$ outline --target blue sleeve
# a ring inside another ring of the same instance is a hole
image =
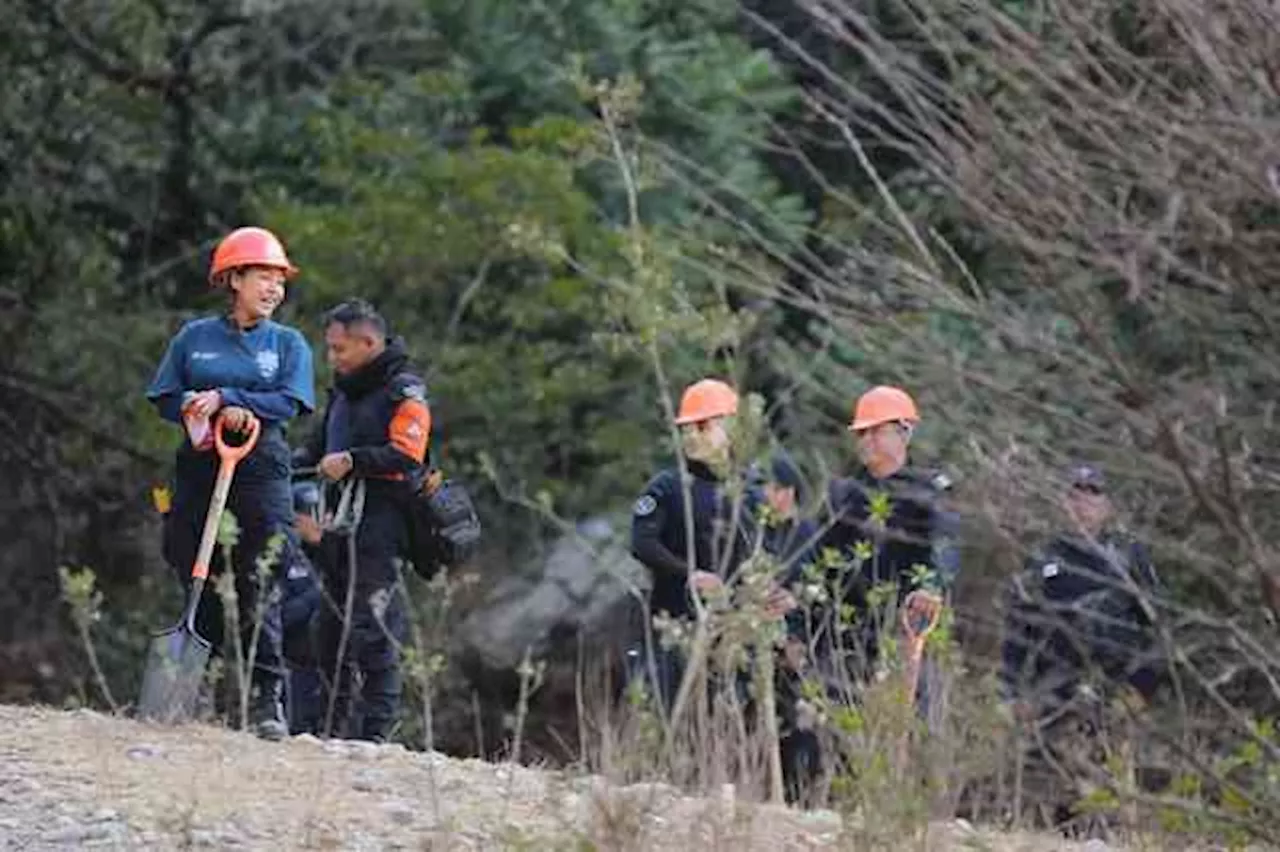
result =
[[[224,406],[234,406],[247,408],[264,421],[271,423],[285,422],[298,414],[298,402],[284,391],[250,391],[238,388],[223,387],[220,391]]]
[[[269,391],[250,391],[245,389],[224,387],[220,391],[224,405],[237,406],[247,408],[266,422],[283,422],[293,418],[301,412],[312,412],[315,407],[312,353],[309,346],[299,333],[290,329],[287,338],[283,372],[280,379],[280,389]]]
[[[185,380],[185,371],[187,352],[187,334],[188,326],[184,325],[169,342],[165,352],[146,392],[146,396],[157,408],[162,418],[175,423],[181,423],[181,409],[184,392],[187,390]]]
[[[304,413],[312,413],[316,407],[313,359],[311,347],[300,332],[290,328],[289,341],[283,383],[285,392],[293,398]]]

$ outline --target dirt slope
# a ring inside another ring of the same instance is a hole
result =
[[[713,799],[690,799],[664,786],[609,787],[599,779],[413,753],[398,747],[298,738],[274,745],[228,730],[199,726],[159,728],[89,712],[0,706],[0,849],[295,849],[750,850],[802,850],[839,848],[840,819],[827,812],[808,813],[734,803],[730,794]],[[1018,850],[1083,848],[1039,839],[981,836],[956,826],[943,826],[916,848]]]

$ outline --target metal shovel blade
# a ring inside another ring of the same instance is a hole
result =
[[[211,643],[191,630],[185,623],[155,636],[149,646],[137,714],[139,718],[166,723],[184,721],[192,717],[211,651]]]

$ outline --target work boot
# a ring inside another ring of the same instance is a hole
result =
[[[280,684],[278,680],[269,686],[263,685],[255,687],[250,710],[250,726],[257,737],[270,741],[279,741],[288,736],[289,731],[280,694]]]

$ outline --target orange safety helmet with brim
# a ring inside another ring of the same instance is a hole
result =
[[[221,274],[243,267],[267,267],[281,270],[288,279],[298,274],[299,270],[289,261],[282,243],[272,232],[260,227],[243,227],[233,231],[221,240],[214,251],[209,273],[210,282],[216,285]]]
[[[890,386],[878,386],[866,392],[857,400],[849,427],[849,431],[858,432],[886,423],[900,422],[915,426],[920,419],[916,405],[911,396],[899,388]]]
[[[739,397],[732,387],[721,381],[713,379],[704,379],[689,386],[683,393],[675,424],[680,426],[707,421],[719,417],[735,415],[738,410]]]

